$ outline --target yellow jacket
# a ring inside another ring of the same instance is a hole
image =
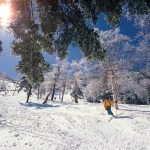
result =
[[[109,107],[111,107],[111,105],[115,103],[114,101],[107,99],[105,99],[104,102],[104,107],[105,109]]]

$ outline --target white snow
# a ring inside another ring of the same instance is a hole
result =
[[[13,92],[9,92],[6,96],[2,93],[0,93],[0,150],[150,150],[150,106],[119,104],[120,109],[117,113],[118,119],[113,119],[108,123],[109,117],[106,112],[102,113],[104,109],[102,104],[96,104],[88,103],[82,100],[79,101],[79,104],[72,103],[70,98],[67,94],[64,99],[64,103],[60,103],[57,99],[56,102],[48,102],[48,104],[42,104],[43,100],[37,100],[35,96],[30,97],[30,103],[26,105],[26,93],[23,92],[18,94],[16,93],[13,97]],[[113,107],[112,109],[115,115],[116,113]]]

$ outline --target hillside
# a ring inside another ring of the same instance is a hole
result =
[[[0,80],[3,80],[11,82],[15,82],[15,80],[4,74],[0,72]]]
[[[3,93],[0,93],[0,134],[1,132],[0,141],[0,150],[107,150],[136,150],[149,150],[150,144],[150,107],[146,106],[136,105],[131,105],[119,104],[120,109],[117,113],[117,119],[114,119],[108,122],[109,118],[105,111],[103,115],[103,104],[96,104],[88,103],[82,100],[79,101],[79,104],[72,104],[69,96],[65,95],[64,103],[59,103],[57,99],[55,102],[50,102],[45,105],[41,104],[44,100],[37,100],[33,94],[30,100],[31,102],[28,104],[25,103],[26,99],[26,93],[22,93],[14,95],[13,97],[10,91],[6,97]],[[113,112],[115,113],[114,107]]]

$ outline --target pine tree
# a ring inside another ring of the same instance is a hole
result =
[[[32,7],[32,5],[28,2],[30,1],[24,1],[24,3],[21,2],[16,4],[18,4],[18,8],[20,11],[20,15],[19,13],[18,18],[15,19],[11,25],[12,30],[13,28],[15,38],[16,38],[12,45],[12,54],[16,56],[20,56],[21,58],[16,68],[17,72],[18,72],[25,75],[26,79],[28,82],[32,87],[31,89],[44,81],[44,73],[49,70],[50,66],[48,62],[45,61],[43,56],[41,52],[41,49],[43,49],[43,45],[40,43],[44,40],[42,36],[40,35],[38,26],[35,21],[34,21],[32,12],[30,12],[30,7]],[[23,8],[25,7],[26,9]]]
[[[78,103],[78,99],[79,97],[83,97],[83,93],[78,85],[76,79],[74,85],[74,86],[72,90],[71,95],[74,99],[75,103]]]
[[[127,6],[126,10],[128,10],[130,14],[140,14],[149,13],[149,3],[145,0],[137,0],[139,1],[129,0],[126,1],[122,0],[112,1],[108,0],[102,1],[104,0],[94,0],[88,1],[80,0],[82,1],[74,0],[54,0],[56,1],[50,0],[24,0],[20,1],[16,0],[12,0],[12,8],[14,13],[13,24],[16,24],[17,29],[22,28],[27,24],[32,23],[28,20],[33,20],[37,25],[41,33],[43,40],[38,41],[45,47],[46,47],[45,51],[46,51],[50,54],[56,53],[59,57],[63,59],[68,53],[67,49],[70,44],[77,45],[80,49],[84,57],[91,59],[100,60],[104,58],[105,51],[101,45],[98,39],[98,35],[91,27],[96,24],[98,19],[98,16],[102,11],[105,15],[105,17],[109,24],[114,28],[120,23],[123,12],[123,8]],[[15,21],[19,19],[21,21]]]

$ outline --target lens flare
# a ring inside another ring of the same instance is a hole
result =
[[[7,26],[8,25],[11,14],[11,10],[9,5],[3,4],[4,5],[0,5],[0,24],[3,26]]]

